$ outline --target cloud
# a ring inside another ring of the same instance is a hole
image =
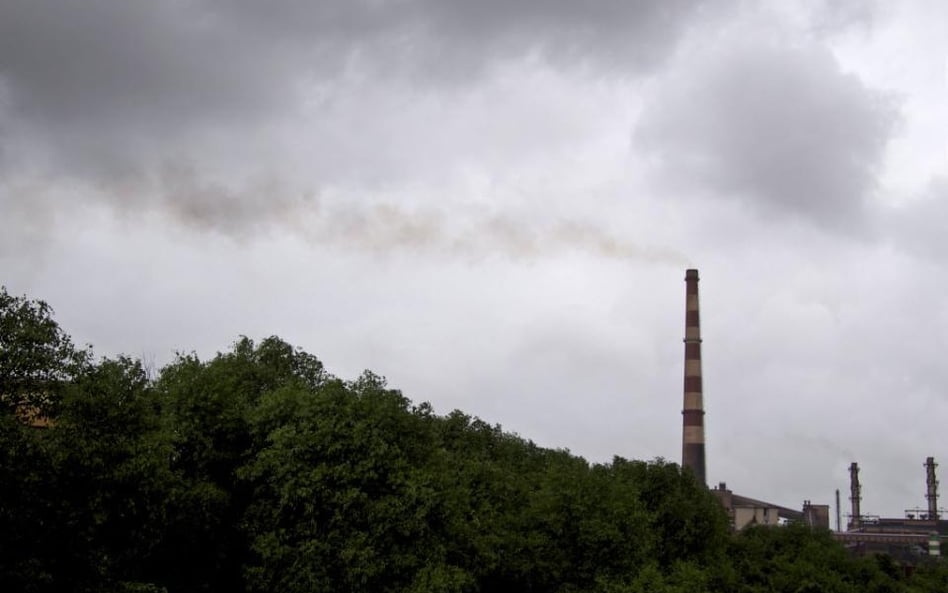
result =
[[[812,0],[810,8],[811,27],[817,35],[827,35],[847,31],[854,28],[865,30],[871,29],[875,23],[883,18],[885,9],[878,0]]]
[[[889,208],[884,214],[889,232],[889,238],[899,247],[910,253],[933,261],[940,264],[944,261],[944,241],[948,233],[948,176],[935,176],[929,182],[927,186],[918,197],[904,204]]]
[[[39,1],[6,3],[0,23],[0,74],[9,86],[14,107],[23,116],[52,125],[92,127],[109,121],[127,126],[156,124],[186,127],[199,119],[234,121],[292,107],[303,87],[316,81],[329,79],[355,64],[370,68],[373,76],[413,72],[421,77],[471,81],[492,62],[536,53],[550,59],[615,64],[628,73],[654,67],[674,48],[677,37],[702,2],[683,0],[662,2],[605,0],[580,6],[566,0],[495,2],[413,0],[386,3],[361,0],[291,1],[269,3],[199,0],[165,3],[135,2],[117,4],[100,0],[78,3]]]
[[[740,200],[764,217],[791,215],[833,229],[859,231],[867,222],[867,203],[876,184],[876,175],[898,117],[894,104],[886,94],[866,87],[857,77],[842,72],[831,53],[816,46],[792,47],[763,43],[755,45],[739,44],[706,52],[670,75],[651,98],[634,133],[635,143],[650,155],[658,180],[671,191]]]
[[[290,74],[278,59],[281,48],[271,49],[226,26],[215,15],[193,2],[157,3],[134,2],[118,4],[96,0],[84,4],[39,1],[7,3],[0,26],[0,72],[9,84],[15,108],[25,116],[63,124],[110,121],[133,126],[141,116],[189,123],[196,114],[206,117],[215,113],[239,117],[279,98],[285,89],[273,87],[276,81]]]
[[[536,142],[537,134],[505,121],[494,125],[478,101],[478,83],[492,76],[512,80],[503,104],[519,104],[518,90],[538,83],[520,72],[520,64],[626,77],[650,72],[665,60],[689,26],[702,18],[708,0],[669,0],[665,2],[604,0],[580,6],[565,0],[472,3],[460,0],[273,2],[186,0],[165,3],[92,1],[79,4],[40,0],[5,3],[0,15],[0,170],[21,185],[99,187],[82,193],[126,215],[157,208],[190,228],[210,228],[240,237],[286,222],[298,208],[310,206],[299,189],[336,182],[352,187],[369,185],[386,174],[434,168],[447,150],[462,158],[479,133],[495,131],[493,155]],[[533,106],[528,122],[555,130],[563,126],[555,116]],[[445,118],[446,110],[438,105],[449,105],[447,132],[427,131],[432,118]],[[28,195],[10,190],[0,196],[7,204],[28,199]],[[485,122],[476,131],[462,122],[473,119]],[[18,212],[36,210],[19,203]]]
[[[374,71],[382,75],[386,69],[455,80],[471,80],[492,62],[535,53],[552,61],[619,64],[626,71],[648,70],[663,60],[691,19],[697,17],[710,0],[669,0],[658,4],[647,0],[601,0],[580,4],[566,0],[488,0],[474,3],[461,0],[410,0],[389,3],[360,0],[332,0],[320,3],[284,2],[264,6],[249,0],[225,3],[214,2],[210,5],[239,30],[254,31],[267,38],[292,38],[310,43],[316,36],[320,60],[352,59],[371,62],[382,68]]]

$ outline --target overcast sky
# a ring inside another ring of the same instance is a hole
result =
[[[103,356],[126,352],[161,366],[182,350],[210,357],[244,334],[257,339],[274,334],[316,355],[338,376],[351,379],[368,367],[416,402],[430,401],[440,414],[459,408],[545,446],[568,449],[591,460],[680,458],[685,268],[701,270],[708,478],[749,496],[800,508],[804,499],[831,504],[837,487],[848,511],[848,464],[861,463],[865,512],[893,516],[925,503],[923,459],[934,455],[948,473],[948,127],[948,5],[939,0],[762,2],[666,0],[514,0],[128,1],[0,0],[0,281],[10,292],[47,300],[68,333]]]

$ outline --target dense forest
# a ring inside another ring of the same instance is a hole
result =
[[[78,348],[56,322],[48,304],[0,291],[0,591],[211,592],[705,592],[904,592],[948,590],[948,571],[943,564],[923,565],[910,577],[888,557],[854,558],[832,540],[831,534],[796,526],[730,532],[724,512],[707,489],[674,463],[616,458],[609,464],[593,464],[564,450],[550,450],[458,411],[439,417],[427,403],[415,404],[369,371],[351,382],[331,376],[316,357],[273,337],[256,342],[244,337],[208,361],[185,353],[160,370],[145,369],[141,361],[126,357],[96,359],[90,348]]]

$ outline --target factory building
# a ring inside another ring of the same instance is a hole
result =
[[[870,514],[863,514],[861,509],[862,495],[858,464],[854,462],[850,465],[850,495],[851,509],[845,530],[835,534],[835,538],[857,554],[886,553],[902,561],[913,562],[920,556],[941,557],[941,542],[948,539],[948,520],[943,519],[945,512],[938,507],[938,482],[936,476],[936,464],[933,457],[928,457],[923,466],[926,470],[926,494],[927,504],[925,508],[907,509],[903,518],[885,518]]]
[[[926,507],[906,510],[904,518],[885,518],[861,513],[862,498],[858,464],[852,463],[850,467],[850,498],[852,509],[845,530],[841,528],[839,490],[836,497],[837,527],[834,537],[856,554],[886,553],[909,565],[916,565],[922,558],[940,557],[942,544],[948,537],[948,524],[944,510],[938,507],[938,484],[935,459],[929,456],[924,465],[926,472]],[[706,484],[706,444],[704,398],[701,351],[702,347],[699,306],[698,270],[689,268],[686,272],[686,299],[684,353],[684,374],[682,420],[682,468],[691,471],[702,484]],[[815,528],[830,529],[830,506],[805,500],[799,510],[735,493],[723,481],[710,490],[726,509],[733,528],[738,530],[754,525],[780,525],[790,522],[801,522]]]

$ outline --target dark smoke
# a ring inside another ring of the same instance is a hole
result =
[[[154,204],[164,215],[196,232],[212,232],[238,240],[249,240],[260,234],[293,232],[312,244],[381,256],[403,252],[476,260],[487,257],[502,257],[520,260],[533,260],[569,252],[580,252],[595,257],[616,260],[650,261],[680,266],[688,264],[684,256],[670,249],[646,246],[616,236],[589,221],[527,221],[501,213],[491,213],[454,215],[450,212],[427,208],[412,208],[388,202],[365,204],[343,203],[321,199],[314,194],[292,194],[278,181],[271,179],[259,181],[237,191],[218,184],[199,180],[193,169],[185,166],[168,166],[161,176],[161,199]]]

